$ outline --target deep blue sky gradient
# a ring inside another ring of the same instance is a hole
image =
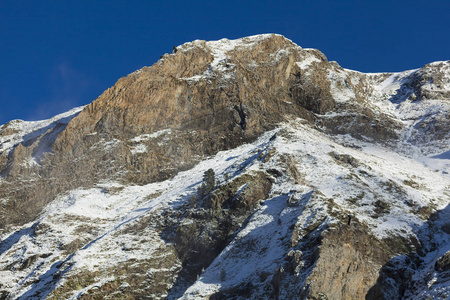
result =
[[[51,1],[45,0],[35,1],[5,0],[0,2],[0,124],[16,118],[31,120],[43,119],[68,110],[73,107],[89,103],[120,78],[144,66],[153,65],[163,53],[171,52],[173,46],[197,39],[214,40],[226,37],[232,39],[262,33],[280,33],[303,47],[320,49],[330,60],[335,60],[343,67],[366,72],[378,72],[397,71],[418,68],[429,62],[450,59],[450,0],[366,1],[361,0],[343,1],[300,0],[296,1],[176,1],[86,1]]]

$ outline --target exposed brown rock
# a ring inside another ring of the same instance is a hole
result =
[[[310,299],[320,299],[326,296],[327,299],[364,299],[367,293],[375,284],[379,275],[378,271],[391,257],[390,247],[384,243],[378,240],[368,232],[367,228],[355,221],[349,225],[343,224],[339,227],[325,232],[322,238],[322,242],[319,248],[318,260],[312,273],[306,282],[310,283],[309,290],[309,295]]]

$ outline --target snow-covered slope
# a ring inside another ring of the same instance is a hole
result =
[[[87,271],[98,274],[87,287],[72,290],[70,294],[74,298],[95,288],[118,280],[111,271],[116,265],[131,261],[138,264],[153,255],[167,243],[152,225],[139,232],[126,232],[131,227],[146,217],[158,215],[167,210],[178,210],[185,206],[202,181],[203,172],[210,168],[214,168],[217,182],[232,181],[239,177],[261,171],[276,176],[269,197],[262,202],[231,242],[185,293],[184,298],[201,298],[246,282],[260,282],[260,273],[274,274],[286,255],[296,248],[285,245],[291,234],[289,227],[295,225],[301,231],[319,220],[323,220],[322,228],[345,224],[348,215],[368,226],[373,235],[380,239],[394,236],[425,241],[421,235],[427,225],[426,216],[420,213],[425,208],[445,212],[438,226],[444,226],[449,219],[447,207],[450,201],[450,179],[414,160],[400,155],[386,148],[346,137],[328,137],[297,120],[265,134],[258,141],[228,151],[224,151],[204,161],[191,170],[180,173],[171,180],[142,186],[125,186],[111,182],[102,183],[92,189],[78,189],[62,195],[49,204],[37,221],[2,237],[0,269],[2,288],[10,292],[13,298],[39,299],[66,283],[65,279]],[[429,270],[450,245],[449,234],[441,232],[426,243],[439,243],[444,247],[426,256],[424,265],[414,276],[420,280],[434,273]],[[301,175],[301,181],[296,183],[285,173],[282,161],[287,156],[291,157]],[[424,294],[430,295],[450,293],[449,286],[441,285],[433,275]],[[66,250],[76,240],[80,249],[72,253]],[[305,282],[307,273],[301,266],[296,273]],[[56,274],[61,274],[61,280],[55,280]],[[180,262],[172,267],[180,268]]]
[[[81,106],[70,110],[67,112],[57,115],[47,120],[37,121],[30,121],[14,120],[7,123],[0,127],[0,154],[12,148],[20,143],[26,143],[30,140],[37,138],[46,132],[54,128],[58,124],[66,124],[82,110],[85,106]]]
[[[347,104],[355,101],[362,101],[359,110],[370,109],[381,118],[386,117],[390,119],[390,123],[398,123],[396,131],[398,135],[395,145],[391,145],[395,151],[426,164],[431,168],[439,169],[447,175],[450,171],[449,159],[450,143],[449,125],[450,115],[449,89],[450,85],[450,61],[442,61],[429,64],[420,69],[411,70],[397,73],[370,73],[366,74],[346,69],[332,67],[328,72],[328,77],[331,81],[331,91],[336,101]],[[340,116],[334,112],[328,112],[326,117]],[[345,112],[341,115],[352,114],[352,112]]]

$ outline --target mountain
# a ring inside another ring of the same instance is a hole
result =
[[[431,63],[419,69],[396,73],[362,73],[342,68],[316,49],[304,49],[280,35],[266,34],[231,40],[189,42],[175,48],[150,67],[145,67],[121,79],[93,102],[47,120],[35,122],[12,121],[0,127],[0,299],[374,299],[426,299],[450,296],[450,61]]]

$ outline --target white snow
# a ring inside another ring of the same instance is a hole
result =
[[[37,137],[44,133],[52,127],[56,126],[58,123],[62,124],[66,124],[86,106],[80,106],[82,107],[77,107],[49,119],[40,121],[30,121],[14,120],[8,123],[3,125],[0,129],[9,129],[17,132],[9,135],[0,136],[0,153],[1,153],[12,148],[16,145],[20,143],[25,142],[32,139]]]
[[[324,197],[333,199],[342,211],[351,212],[358,220],[367,224],[375,236],[381,238],[396,235],[408,237],[417,235],[416,228],[424,225],[425,221],[417,217],[417,212],[404,202],[408,200],[412,202],[415,207],[432,206],[437,210],[444,209],[450,200],[450,180],[428,169],[421,163],[402,156],[388,149],[354,140],[352,142],[363,150],[343,146],[304,125],[292,124],[284,126],[273,143],[265,146],[277,149],[277,155],[288,154],[293,155],[305,180],[304,186],[294,185],[288,181],[281,181],[272,188],[272,198],[265,201],[263,206],[254,214],[249,222],[229,245],[204,272],[194,285],[187,290],[183,298],[188,299],[203,298],[216,292],[221,288],[227,288],[247,281],[256,282],[257,278],[251,278],[261,270],[273,274],[283,254],[278,243],[285,233],[281,233],[292,218],[297,218],[303,229],[313,222],[326,218],[331,222],[337,222],[327,215],[319,197],[314,199],[309,196],[314,191],[319,191]],[[355,168],[335,163],[328,153],[332,151],[353,156],[359,162],[359,167]],[[291,191],[297,191],[298,198],[310,200],[298,207],[286,208],[286,201]],[[258,161],[254,162],[245,169],[249,170],[275,168],[279,167],[279,162],[275,159],[265,165]],[[380,217],[375,217],[376,202],[381,199],[391,208]],[[349,201],[350,197],[359,195],[362,190],[365,194],[354,204]],[[408,187],[408,181],[412,178],[418,183],[416,188]],[[394,186],[400,188],[399,193],[393,193],[390,189]],[[282,130],[287,130],[286,134],[289,138],[279,137]],[[243,245],[250,245],[252,249],[242,249]],[[364,171],[368,174],[365,179],[362,175]],[[359,179],[351,178],[351,174]],[[275,220],[281,219],[281,224]],[[266,252],[259,251],[266,248]]]
[[[143,153],[147,152],[147,146],[142,144],[137,144],[136,146],[132,147],[131,152],[134,155],[141,153]]]
[[[304,69],[306,69],[310,67],[312,63],[316,62],[320,62],[320,61],[317,57],[310,55],[311,56],[306,56],[306,58],[300,62],[298,62],[296,63],[298,67],[299,67],[303,70]]]
[[[323,197],[332,198],[341,210],[350,212],[360,221],[366,223],[379,239],[393,234],[407,236],[416,235],[415,228],[423,226],[425,221],[417,217],[416,209],[423,206],[429,206],[436,210],[443,209],[450,201],[450,179],[429,169],[420,162],[400,155],[386,148],[355,140],[348,136],[331,138],[297,121],[282,125],[279,129],[266,133],[255,143],[243,145],[233,150],[223,151],[212,157],[203,161],[190,170],[181,172],[171,180],[140,186],[125,186],[112,182],[105,182],[92,189],[77,189],[59,197],[49,204],[39,219],[39,224],[46,224],[50,229],[49,233],[33,236],[24,233],[16,242],[12,234],[1,238],[15,242],[5,246],[8,250],[0,255],[0,264],[3,268],[12,261],[23,260],[35,254],[51,253],[49,257],[39,259],[31,268],[20,271],[0,271],[0,278],[7,289],[17,296],[25,294],[28,289],[19,282],[29,282],[48,273],[54,261],[61,260],[72,266],[66,276],[84,270],[95,270],[101,267],[133,259],[144,259],[165,243],[151,227],[146,229],[147,242],[131,234],[121,234],[118,240],[117,235],[121,229],[145,216],[171,207],[175,209],[194,195],[205,170],[213,168],[219,181],[224,180],[225,174],[231,179],[242,174],[279,167],[279,158],[283,155],[292,155],[304,179],[302,185],[296,184],[284,177],[275,182],[269,199],[256,211],[247,224],[214,262],[205,271],[196,283],[187,290],[184,297],[188,299],[210,294],[222,287],[230,286],[242,280],[249,280],[258,273],[269,270],[274,271],[283,255],[282,240],[286,236],[287,224],[298,222],[304,227],[314,220],[325,218],[330,222],[336,222],[324,209],[317,211]],[[57,245],[69,243],[77,237],[86,238],[86,244],[70,258],[65,258]],[[349,155],[355,158],[359,165],[355,167],[335,162],[330,152]],[[375,202],[382,199],[391,209],[374,218]],[[261,161],[258,154],[276,148],[275,156],[266,162]],[[285,203],[294,190],[295,199],[302,199],[298,207],[288,207]],[[92,233],[83,233],[79,230],[84,226],[92,227]],[[31,223],[21,229],[23,233],[32,232]],[[146,139],[149,135],[135,138],[136,142]],[[394,185],[400,188],[398,192],[389,191]],[[310,197],[317,191],[324,196]],[[356,202],[348,199],[361,195]],[[413,187],[407,185],[409,179],[414,182]],[[270,139],[277,132],[277,138]],[[99,278],[99,284],[106,278]],[[246,252],[242,247],[250,247]],[[413,204],[408,206],[406,200]],[[358,146],[351,147],[342,144]]]
[[[274,35],[275,34],[261,34],[233,40],[225,38],[215,41],[211,41],[205,42],[207,51],[208,49],[213,56],[213,60],[207,69],[202,74],[198,74],[188,78],[179,78],[182,80],[193,82],[208,79],[219,73],[226,79],[232,78],[234,65],[228,65],[228,68],[225,63],[228,57],[227,53],[238,48],[251,48],[256,44]],[[194,47],[203,47],[202,41],[197,40],[192,42],[189,42],[177,47],[177,50],[188,51]]]
[[[172,180],[140,186],[122,186],[118,183],[108,182],[100,184],[96,188],[88,189],[77,189],[59,197],[49,204],[39,219],[38,223],[45,224],[51,228],[50,232],[32,238],[28,235],[24,235],[14,243],[4,246],[10,250],[0,255],[0,265],[11,264],[9,253],[16,253],[14,260],[22,260],[35,254],[52,253],[48,258],[39,260],[32,274],[26,271],[0,271],[0,280],[8,283],[7,287],[13,294],[18,296],[27,292],[27,288],[15,284],[22,280],[29,282],[47,273],[52,274],[49,269],[55,260],[65,260],[61,250],[57,250],[60,243],[67,244],[81,236],[87,238],[86,245],[65,263],[73,264],[70,272],[78,272],[82,270],[94,270],[99,267],[132,259],[144,259],[163,242],[157,233],[151,231],[147,233],[149,241],[132,248],[125,245],[133,245],[134,236],[121,235],[119,241],[114,234],[123,226],[138,219],[143,215],[172,206],[180,205],[196,192],[198,184],[202,181],[203,172],[212,166],[216,173],[220,174],[237,172],[239,168],[238,162],[243,154],[248,156],[250,152],[254,150],[255,145],[245,145],[236,149],[220,153],[213,157],[198,164],[194,169],[180,173]],[[93,232],[97,232],[94,236],[80,233],[79,228],[84,226],[93,227]],[[33,232],[31,223],[24,227],[25,232]],[[3,236],[2,240],[12,239],[13,233],[9,236]],[[126,251],[125,248],[140,249],[136,251]]]
[[[165,129],[153,133],[151,134],[143,134],[135,137],[129,140],[130,142],[135,143],[135,144],[131,146],[131,153],[134,155],[142,153],[146,153],[148,150],[147,146],[142,142],[146,142],[152,139],[155,139],[161,136],[169,135],[172,133],[171,129]]]
[[[171,133],[171,129],[165,129],[153,133],[151,134],[146,134],[140,135],[129,140],[132,142],[138,143],[144,141],[148,141],[148,140],[157,138],[160,136]]]

